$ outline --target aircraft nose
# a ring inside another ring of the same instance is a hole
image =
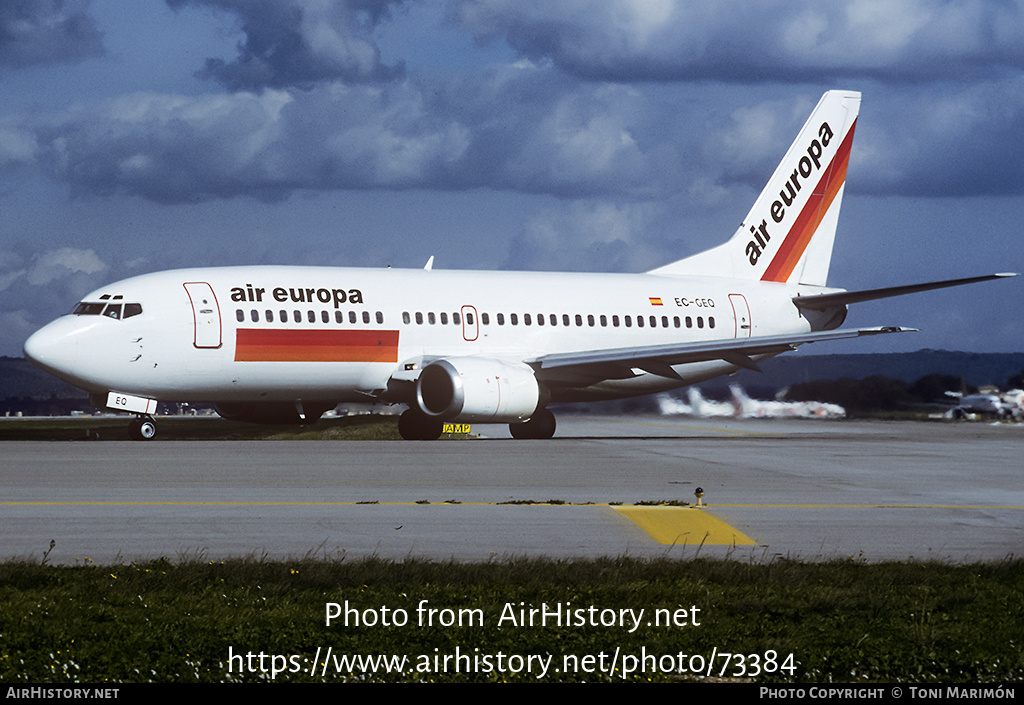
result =
[[[73,336],[69,336],[65,319],[58,319],[30,336],[24,343],[23,350],[26,359],[47,371],[58,376],[62,373],[67,374],[74,366],[77,349],[77,342]]]

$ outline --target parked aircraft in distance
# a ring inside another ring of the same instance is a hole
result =
[[[806,343],[909,330],[896,327],[839,329],[851,303],[1008,276],[1003,274],[851,292],[825,286],[860,102],[859,92],[829,91],[822,98],[735,234],[722,245],[642,274],[436,271],[431,260],[423,270],[267,266],[187,269],[142,275],[106,286],[86,296],[71,312],[33,334],[23,346],[26,357],[47,371],[92,393],[95,404],[137,414],[129,430],[135,439],[153,438],[157,401],[213,402],[222,417],[255,422],[311,422],[342,401],[409,405],[398,424],[405,439],[437,439],[444,423],[508,423],[515,438],[551,438],[556,427],[549,403],[614,399],[663,391],[727,374]]]

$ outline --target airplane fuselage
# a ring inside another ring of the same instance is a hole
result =
[[[35,335],[30,352],[34,360],[57,375],[95,394],[121,390],[166,401],[256,402],[261,401],[406,401],[388,383],[441,357],[483,356],[516,364],[527,363],[541,352],[554,353],[805,332],[813,327],[790,300],[802,289],[817,293],[821,288],[707,277],[666,277],[654,275],[449,271],[264,266],[176,270],[144,275],[106,286],[82,299],[99,305],[138,304],[142,313],[114,318],[99,311],[64,316]],[[616,398],[670,389],[732,371],[736,367],[720,360],[674,366],[681,378],[671,379],[638,371],[634,376],[551,390],[553,402]]]

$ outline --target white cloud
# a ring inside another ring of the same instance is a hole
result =
[[[107,267],[91,249],[86,250],[66,247],[40,253],[34,257],[26,272],[26,280],[28,284],[35,286],[44,285],[77,273],[94,274],[104,271]]]

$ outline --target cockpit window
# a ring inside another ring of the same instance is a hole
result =
[[[141,304],[135,303],[131,303],[123,304],[119,302],[115,303],[93,302],[79,302],[71,313],[74,315],[102,315],[116,320],[136,316],[141,314],[143,310]],[[109,295],[101,298],[110,299]],[[113,297],[118,300],[121,297]]]
[[[105,305],[104,303],[91,303],[81,302],[76,307],[72,313],[76,315],[99,315],[102,311]]]

